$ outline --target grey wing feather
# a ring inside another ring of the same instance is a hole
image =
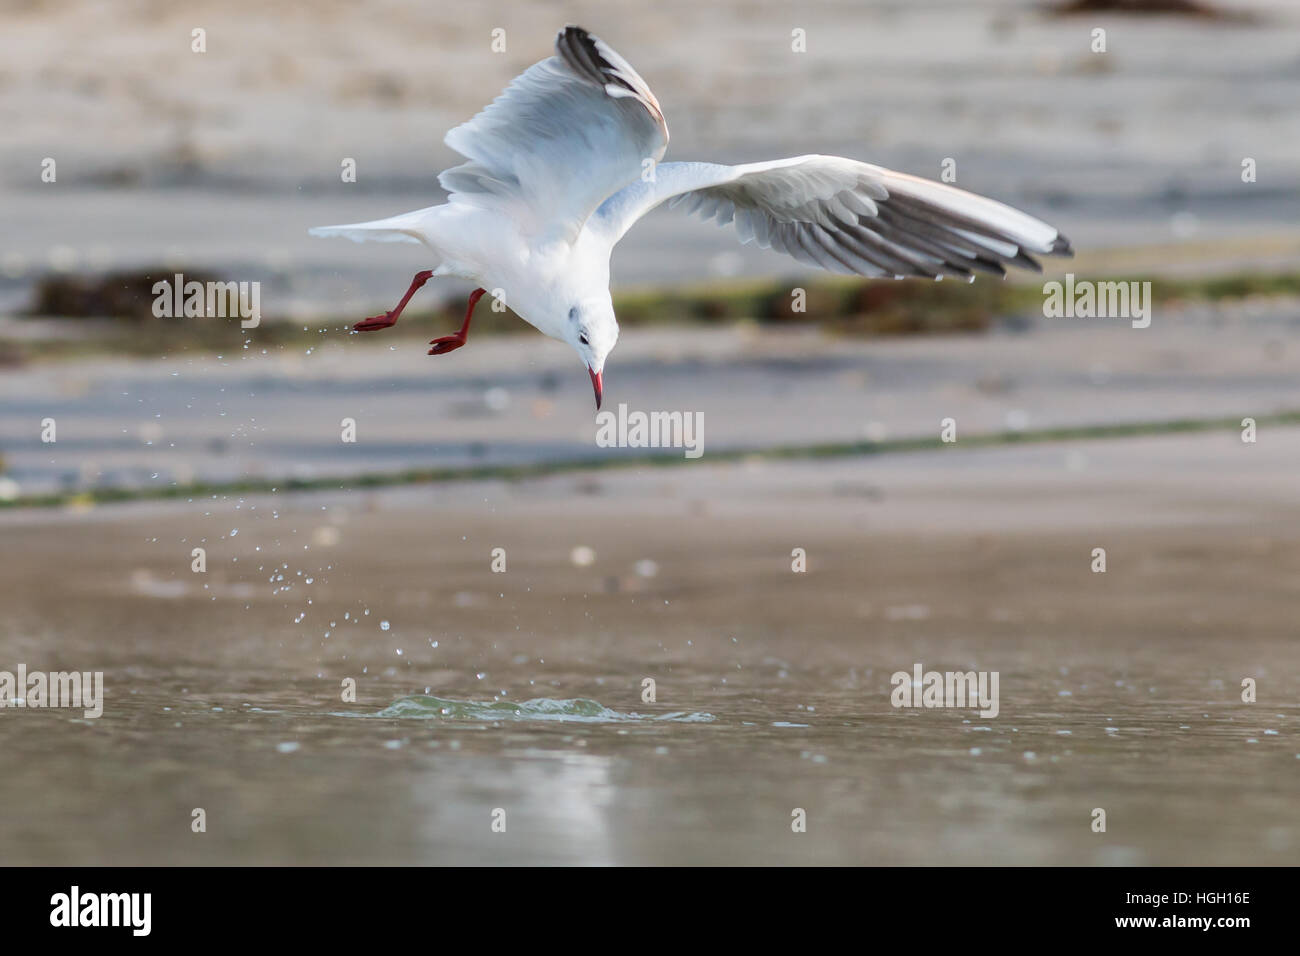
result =
[[[592,222],[617,241],[642,215],[666,200],[674,207],[725,224],[734,221],[738,238],[832,271],[869,276],[972,276],[976,271],[1004,274],[1006,265],[1042,271],[1033,255],[1072,255],[1070,244],[1053,226],[1001,203],[946,185],[843,158],[817,155],[738,166],[697,163],[660,163],[650,181],[631,183],[602,204]]]

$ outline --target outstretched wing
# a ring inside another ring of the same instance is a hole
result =
[[[976,270],[1004,274],[1006,264],[1042,270],[1031,254],[1072,255],[1070,244],[1054,227],[1006,205],[945,185],[840,157],[811,155],[775,161],[735,166],[700,163],[667,163],[657,166],[652,181],[631,183],[602,204],[591,224],[617,240],[644,214],[664,201],[722,224],[734,223],[742,243],[752,242],[834,272],[873,276],[971,276]]]
[[[641,176],[643,170],[661,158],[668,144],[668,130],[657,99],[631,65],[606,44],[577,26],[568,26],[557,35],[556,55],[539,62],[517,77],[494,102],[471,120],[449,131],[444,141],[470,161],[443,172],[438,179],[453,201],[505,208],[531,236],[562,238],[573,242],[591,213],[610,195]]]

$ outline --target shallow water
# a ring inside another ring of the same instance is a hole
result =
[[[5,516],[0,667],[104,670],[107,695],[101,719],[55,710],[0,711],[0,855],[5,863],[767,863],[1154,864],[1299,862],[1300,652],[1293,635],[1300,529],[1293,492],[1298,442],[1269,441],[1240,459],[1215,435],[1091,443],[1072,450],[1043,446],[853,460],[657,470],[582,479],[483,484]],[[891,707],[891,673],[927,669],[999,671],[999,714]],[[212,563],[202,586],[189,573],[189,547],[206,539]],[[1110,550],[1111,571],[1090,574],[1087,554],[1099,539]],[[510,571],[491,574],[487,554],[498,543],[509,549]],[[788,555],[795,544],[808,549],[810,572],[792,575]],[[1258,703],[1241,701],[1241,678],[1257,680]],[[206,811],[206,833],[190,832],[195,808]],[[1094,809],[1107,811],[1107,832],[1091,831]],[[591,564],[573,561],[576,545],[591,547]]]
[[[889,712],[884,697],[842,678],[821,691],[770,677],[705,696],[720,713],[711,720],[624,716],[593,702],[576,717],[556,719],[561,700],[534,705],[545,713],[486,716],[483,703],[448,716],[392,705],[353,718],[322,712],[318,685],[197,697],[180,686],[136,694],[94,724],[47,712],[22,714],[23,734],[5,734],[6,754],[25,772],[6,782],[5,862],[373,862],[377,863],[526,862],[1152,863],[1193,861],[1294,863],[1300,855],[1295,820],[1295,709],[1249,711],[1224,688],[1199,679],[1162,680],[1157,693],[1142,685],[1155,675],[1099,673],[1060,680],[1087,703],[1049,694],[1006,697],[998,720],[938,711]],[[1091,811],[1101,805],[1109,812],[1108,834],[1090,833]],[[206,809],[207,833],[189,832],[194,807]],[[789,829],[796,807],[807,812],[807,833]],[[1003,675],[1007,684],[1040,682],[1041,674]],[[506,811],[506,833],[490,829],[496,810]]]

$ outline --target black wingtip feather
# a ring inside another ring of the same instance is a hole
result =
[[[589,32],[582,28],[574,25],[568,25],[558,34],[556,42],[557,50],[572,67],[592,81],[602,85],[607,81],[602,68],[608,66],[600,55]]]
[[[556,44],[563,42],[582,43],[590,40],[590,36],[589,31],[577,25],[572,24],[568,24],[557,33]]]
[[[1029,270],[1039,273],[1043,271],[1041,264],[1035,259],[1027,254],[1022,250],[1010,261]]]
[[[643,94],[603,55],[597,45],[597,40],[584,28],[574,25],[568,25],[558,34],[556,42],[557,52],[580,74],[601,86],[613,83],[643,98]],[[653,103],[654,111],[658,113],[658,103]]]

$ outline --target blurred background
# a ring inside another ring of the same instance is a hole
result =
[[[5,2],[0,73],[0,668],[104,670],[109,698],[99,721],[57,710],[0,712],[0,745],[29,771],[0,779],[0,863],[1295,863],[1300,529],[1294,482],[1300,460],[1300,8],[1283,0],[919,0],[907,2],[537,3]],[[607,369],[606,403],[704,414],[704,458],[595,447],[589,381],[568,350],[511,317],[480,311],[467,349],[430,359],[423,343],[456,327],[467,286],[429,284],[393,331],[357,337],[351,323],[392,306],[426,262],[419,247],[308,239],[308,226],[379,218],[440,201],[436,173],[458,161],[441,139],[541,57],[564,23],[579,23],[615,47],[652,85],[672,130],[668,159],[741,162],[814,152],[839,154],[936,179],[950,160],[959,186],[1012,204],[1061,228],[1078,255],[1006,281],[877,283],[831,278],[664,208],[646,217],[614,252],[614,293],[624,333]],[[928,668],[1000,671],[1001,716],[890,708],[890,673]],[[262,324],[151,317],[152,283],[175,275],[261,283]],[[1065,275],[1152,283],[1153,322],[1043,318],[1043,282]],[[1110,831],[1091,831],[1093,808],[1108,808]],[[808,290],[808,312],[789,310],[793,287]],[[792,808],[808,811],[808,832],[791,833]],[[944,418],[956,421],[956,445],[937,440]],[[206,834],[190,829],[196,806],[212,821]],[[494,808],[518,822],[491,832]]]
[[[371,219],[439,201],[436,173],[459,160],[441,142],[446,130],[470,117],[528,65],[549,54],[557,23],[574,21],[605,37],[644,73],[668,113],[672,138],[668,158],[739,162],[812,152],[836,153],[937,179],[944,158],[956,160],[957,182],[1057,221],[1082,251],[1156,244],[1194,246],[1199,269],[1279,262],[1295,252],[1300,144],[1295,98],[1300,17],[1286,0],[1032,2],[1028,0],[766,3],[747,5],[744,17],[730,4],[483,3],[451,14],[440,4],[212,2],[99,4],[10,0],[7,7],[0,109],[8,130],[0,149],[6,227],[0,251],[5,303],[22,309],[32,280],[45,273],[174,265],[275,278],[279,314],[318,313],[344,296],[383,306],[401,292],[402,275],[421,264],[418,250],[373,248],[307,239],[306,225]],[[717,230],[663,212],[628,236],[616,255],[616,281],[622,285],[796,271],[798,266],[716,235]],[[1258,160],[1258,181],[1242,189],[1242,158]],[[1192,10],[1143,16],[1107,12],[1127,7]],[[39,179],[45,156],[58,161],[57,186]],[[191,30],[206,30],[207,53],[191,52]],[[807,53],[790,52],[794,29],[806,30]],[[356,160],[356,183],[340,181],[344,157]],[[1092,53],[1094,29],[1107,29],[1106,53]],[[492,30],[504,30],[505,52],[492,53]]]

